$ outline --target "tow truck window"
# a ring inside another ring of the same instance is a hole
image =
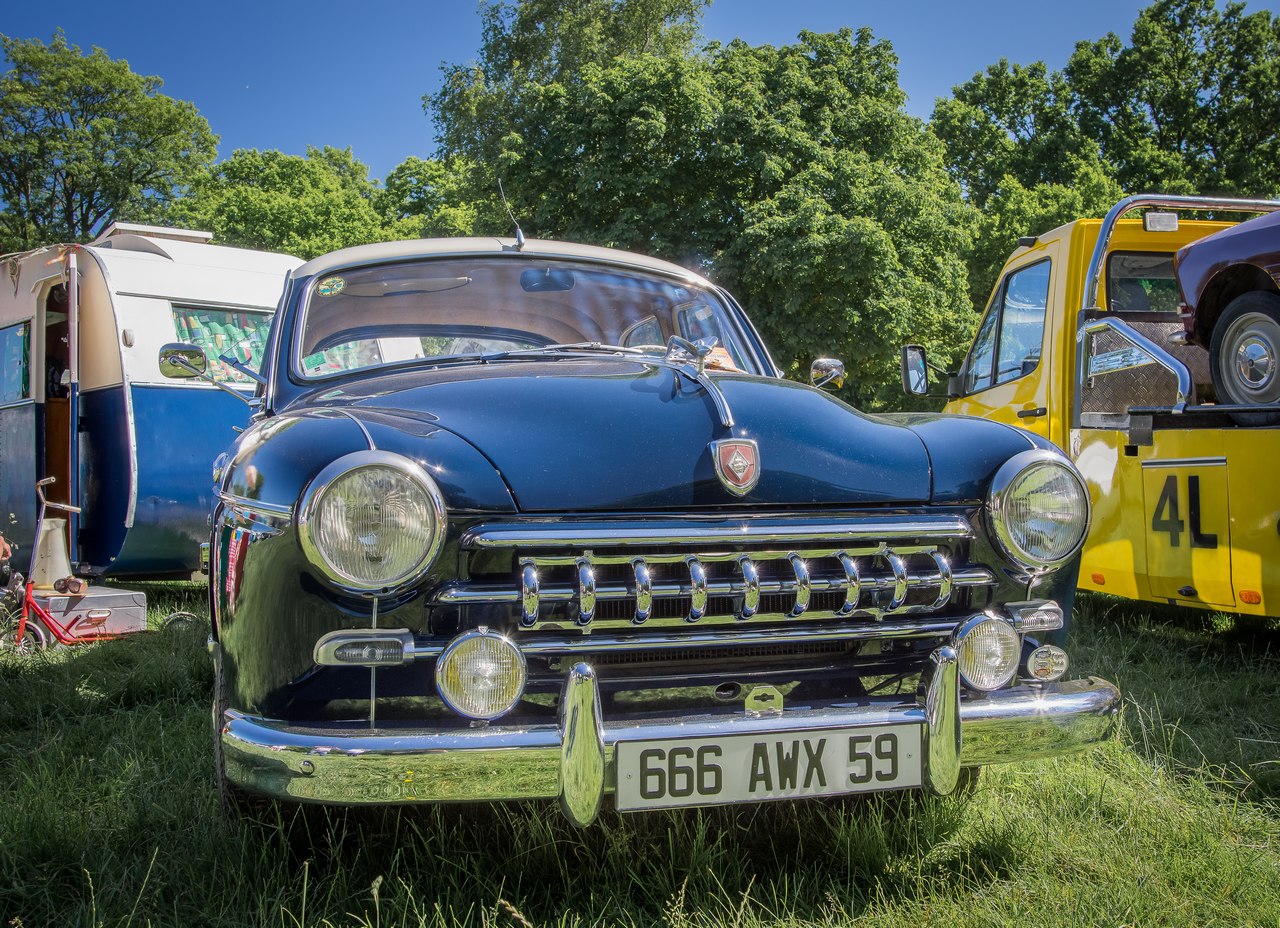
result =
[[[1111,311],[1128,314],[1176,314],[1178,305],[1178,292],[1175,277],[1172,253],[1113,252],[1108,256],[1106,280],[1107,305]]]
[[[0,361],[3,365],[3,369],[0,373],[0,405],[10,404],[31,398],[29,366],[30,323],[24,322],[19,324],[0,329]]]
[[[1017,379],[1030,373],[1038,366],[1043,338],[1045,314],[1048,299],[1051,263],[1045,260],[1012,272],[1004,279],[982,322],[965,367],[964,382],[966,395]]]

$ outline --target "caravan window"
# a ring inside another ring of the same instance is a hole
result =
[[[242,310],[215,309],[174,305],[173,309],[178,340],[203,348],[208,360],[208,371],[217,381],[248,384],[254,381],[218,359],[224,355],[229,355],[254,370],[260,369],[271,318],[267,313]]]
[[[0,362],[3,366],[0,376],[0,404],[14,403],[31,397],[30,380],[30,322],[26,322],[0,329]]]

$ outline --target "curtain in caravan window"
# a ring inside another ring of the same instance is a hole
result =
[[[30,322],[26,322],[0,329],[0,400],[0,404],[14,403],[31,397],[30,368]]]

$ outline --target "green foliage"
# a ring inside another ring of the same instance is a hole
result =
[[[345,247],[398,237],[379,212],[379,189],[368,178],[368,168],[354,158],[350,149],[309,147],[305,158],[275,151],[239,150],[194,180],[190,194],[165,213],[166,221],[210,230],[220,243],[288,253],[307,258]]]
[[[473,197],[475,165],[464,157],[424,160],[411,156],[390,172],[378,200],[387,221],[393,224],[399,238],[474,235],[486,203]],[[491,202],[490,211],[497,207]]]
[[[0,35],[0,46],[12,67],[0,80],[0,253],[60,241],[88,241],[110,220],[131,218],[170,201],[215,157],[217,138],[192,104],[160,94],[161,79],[132,73],[126,61],[110,59],[100,47],[85,55],[58,31],[49,44]]]
[[[893,50],[866,30],[826,35],[803,33],[795,46],[754,48],[740,41],[695,53],[630,53],[566,70],[551,63],[525,70],[544,79],[489,81],[505,44],[489,34],[480,64],[470,69],[446,68],[446,87],[432,100],[446,148],[473,161],[477,198],[494,189],[499,174],[527,233],[640,250],[700,269],[740,297],[786,371],[801,376],[816,355],[843,356],[852,372],[845,396],[865,407],[898,402],[897,348],[903,341],[921,339],[942,359],[952,356],[968,327],[965,268],[955,252],[967,246],[973,219],[943,165],[943,151],[921,122],[905,114]],[[497,221],[488,231],[510,232],[503,214],[488,213]]]
[[[1280,149],[1280,20],[1265,10],[1245,16],[1243,3],[1230,3],[1220,12],[1214,0],[1158,0],[1139,13],[1128,45],[1112,33],[1094,42],[1080,41],[1065,70],[1050,72],[1042,61],[1023,66],[1002,60],[954,89],[953,96],[937,102],[931,126],[946,147],[948,167],[983,216],[968,262],[973,304],[981,307],[1016,239],[1080,217],[1100,216],[1126,192],[1205,193],[1271,195],[1280,190],[1274,168]]]

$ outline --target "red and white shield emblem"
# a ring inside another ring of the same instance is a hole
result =
[[[711,442],[710,447],[715,465],[716,474],[724,487],[736,495],[742,496],[751,491],[756,485],[760,477],[759,451],[755,441],[746,439],[730,439]]]

